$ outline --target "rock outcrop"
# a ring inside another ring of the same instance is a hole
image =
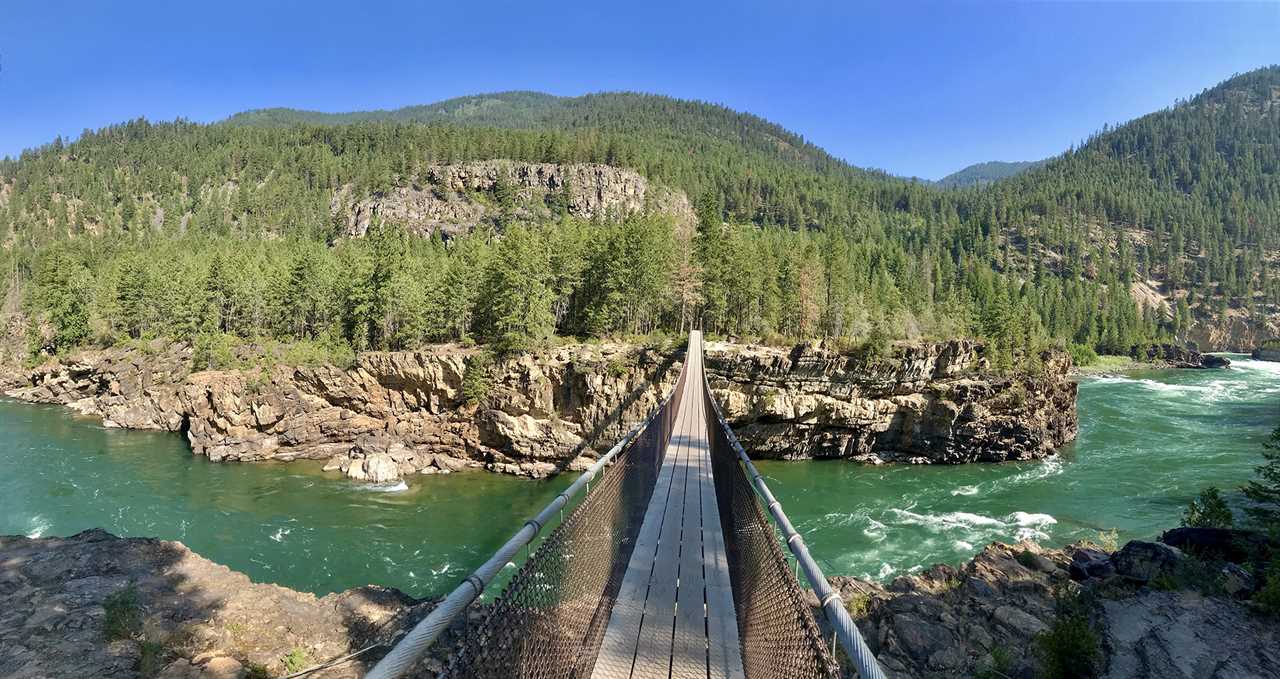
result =
[[[430,167],[406,184],[368,197],[354,195],[349,186],[336,194],[331,203],[331,212],[346,223],[345,236],[362,237],[376,219],[403,225],[413,233],[426,237],[438,232],[447,237],[463,234],[482,222],[504,214],[515,219],[551,219],[560,209],[579,219],[621,219],[649,211],[672,216],[680,225],[689,226],[697,220],[685,194],[656,186],[632,170],[597,164],[569,164],[531,163],[496,160]]]
[[[1270,339],[1261,343],[1251,351],[1251,358],[1258,360],[1280,362],[1280,339]]]
[[[200,557],[178,542],[138,538],[122,539],[100,530],[91,530],[66,538],[0,537],[0,674],[11,679],[160,677],[168,679],[240,679],[247,676],[279,676],[287,673],[286,657],[310,667],[371,645],[389,641],[394,633],[424,616],[433,604],[416,601],[394,589],[368,586],[320,597],[274,585],[254,583],[247,576]],[[309,675],[331,679],[352,679],[363,676],[370,662],[379,657],[374,650],[351,662]],[[439,667],[443,658],[428,658],[425,665]]]
[[[24,386],[8,390],[8,395],[28,401],[65,404],[83,414],[101,417],[107,426],[183,432],[196,453],[216,461],[325,460],[327,468],[360,480],[386,484],[413,474],[449,473],[469,466],[535,477],[584,467],[653,409],[679,373],[681,353],[618,344],[574,345],[528,354],[487,365],[478,349],[444,345],[425,352],[363,353],[352,367],[310,366],[191,372],[191,349],[157,342],[144,349],[125,348],[85,351],[30,371]],[[955,341],[896,347],[892,356],[872,359],[803,346],[791,350],[709,343],[706,363],[714,393],[753,455],[784,458],[839,457],[872,462],[948,463],[1044,457],[1076,434],[1074,384],[1066,378],[1067,357],[1046,354],[1044,375],[1000,378],[985,372],[979,344]],[[463,391],[470,371],[487,392],[471,402]]]
[[[145,351],[128,348],[85,351],[30,372],[27,385],[6,392],[13,397],[34,402],[65,404],[82,414],[102,417],[105,426],[184,432],[194,452],[215,461],[328,460],[327,467],[361,480],[387,483],[414,473],[446,473],[480,465],[494,471],[540,477],[562,468],[582,468],[597,457],[597,446],[610,447],[627,429],[647,415],[673,384],[680,368],[679,355],[625,345],[580,345],[528,354],[483,368],[477,381],[489,384],[486,395],[471,403],[463,392],[463,382],[479,350],[443,345],[431,351],[362,354],[352,368],[278,365],[269,370],[190,371],[191,351],[187,346],[154,344]]]
[[[1210,368],[1224,368],[1230,366],[1230,360],[1223,357],[1206,354],[1202,354],[1194,345],[1182,346],[1171,344],[1155,344],[1153,345],[1134,345],[1130,351],[1130,356],[1136,359],[1173,368],[1193,369]]]
[[[1077,599],[1089,612],[1089,625],[1099,639],[1096,666],[1079,676],[1099,676],[1109,679],[1192,679],[1196,677],[1280,677],[1280,628],[1250,610],[1240,598],[1223,594],[1207,595],[1188,589],[1157,590],[1145,585],[1147,576],[1169,574],[1181,558],[1179,550],[1156,543],[1131,542],[1114,555],[1091,548],[1044,549],[1031,542],[1012,545],[993,543],[960,569],[940,564],[917,575],[899,577],[888,585],[842,577],[831,578],[889,678],[936,679],[980,674],[1030,679],[1042,675],[1042,661],[1035,651],[1037,636],[1054,628],[1063,596]],[[1085,575],[1079,564],[1093,564],[1094,575]]]
[[[1075,384],[1068,379],[1069,358],[1056,352],[1043,356],[1044,374],[1004,377],[989,373],[980,344],[968,340],[953,341],[896,346],[889,357],[879,358],[838,352],[807,344],[788,349],[708,343],[706,364],[712,389],[744,446],[755,456],[789,459],[844,458],[867,462],[950,463],[1036,459],[1046,456],[1077,435]]]

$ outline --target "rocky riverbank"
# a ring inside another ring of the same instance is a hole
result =
[[[1245,599],[1259,584],[1239,565],[1193,557],[1169,544],[1134,541],[1109,554],[1093,544],[1051,550],[1031,543],[989,545],[971,561],[957,568],[941,565],[885,584],[839,576],[831,578],[889,678],[907,679],[979,676],[1027,679],[1041,675],[1055,656],[1104,679],[1280,677],[1280,628]],[[432,602],[414,600],[393,589],[368,586],[320,597],[253,581],[194,553],[180,543],[140,538],[121,539],[98,529],[63,538],[0,537],[0,675],[14,679],[85,678],[239,679],[283,675],[364,650],[357,658],[308,675],[330,679],[361,678],[396,635],[430,612]],[[467,622],[460,621],[422,662],[413,676],[432,677],[439,672]],[[1213,529],[1182,529],[1165,535],[1166,542],[1204,547],[1222,536],[1197,534]],[[1241,543],[1241,534],[1226,531],[1228,540],[1216,540],[1232,550]],[[1084,624],[1067,635],[1063,619],[1071,615]],[[473,622],[484,616],[477,608],[466,617]],[[1059,639],[1048,653],[1045,638]]]
[[[961,676],[1027,678],[1045,676],[1046,664],[1062,661],[1075,670],[1070,676],[1097,676],[1106,679],[1164,679],[1280,677],[1280,628],[1245,599],[1256,585],[1246,571],[1229,562],[1203,561],[1167,544],[1135,541],[1110,554],[1091,544],[1050,550],[1028,542],[1015,545],[993,543],[961,568],[938,565],[917,575],[899,577],[888,585],[841,576],[832,578],[887,675],[892,678],[933,679]],[[1069,627],[1067,617],[1080,622]]]
[[[742,443],[755,457],[784,459],[843,458],[864,462],[949,463],[1025,460],[1045,457],[1077,435],[1075,385],[1067,378],[1071,363],[1064,353],[1045,353],[1042,372],[1010,376],[995,375],[989,370],[980,345],[966,340],[898,346],[892,355],[884,358],[833,351],[814,344],[787,349],[708,343],[705,363],[713,392]]]
[[[320,597],[276,586],[251,582],[248,577],[195,554],[179,542],[136,538],[122,539],[97,529],[64,538],[0,537],[0,675],[11,679],[88,678],[234,679],[279,676],[388,641],[393,634],[427,614],[433,604],[416,601],[394,589],[368,586]],[[364,675],[370,661],[386,651],[378,646],[352,661],[309,675],[329,679],[351,679]],[[440,668],[444,658],[424,659],[423,668]]]
[[[585,467],[652,409],[675,382],[681,365],[682,350],[617,344],[570,345],[496,361],[482,349],[443,345],[427,351],[361,354],[352,367],[276,365],[269,368],[194,371],[190,346],[157,342],[144,346],[82,351],[11,377],[8,396],[32,402],[63,404],[84,415],[100,417],[106,426],[183,432],[195,453],[216,461],[317,460],[356,479],[389,483],[413,474],[447,473],[473,467],[536,477]],[[1067,377],[1069,362],[1064,354],[1045,354],[1042,373],[1002,377],[987,370],[979,343],[956,340],[896,346],[883,358],[836,352],[812,344],[785,349],[718,343],[708,344],[707,367],[712,388],[748,449],[758,456],[792,459],[839,457],[868,462],[950,463],[1040,458],[1076,436],[1075,386]]]

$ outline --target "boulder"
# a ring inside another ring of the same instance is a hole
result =
[[[1101,551],[1089,548],[1079,548],[1073,551],[1068,573],[1074,580],[1083,580],[1091,578],[1103,578],[1113,575],[1116,571],[1109,554]]]
[[[1256,590],[1256,580],[1252,574],[1236,564],[1228,563],[1222,567],[1223,583],[1223,589],[1229,596],[1248,596]]]
[[[1231,366],[1231,361],[1225,357],[1207,354],[1202,357],[1202,367],[1207,368],[1225,368]]]
[[[1112,556],[1111,561],[1119,575],[1141,582],[1148,582],[1162,575],[1172,573],[1178,564],[1185,559],[1184,553],[1176,548],[1162,543],[1139,541],[1128,542],[1119,552]]]
[[[1280,546],[1266,535],[1258,531],[1235,529],[1184,527],[1165,531],[1159,541],[1182,550],[1224,559],[1237,563],[1244,563],[1248,561],[1261,561],[1260,557],[1272,549]]]

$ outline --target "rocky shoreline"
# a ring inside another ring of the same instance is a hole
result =
[[[1245,599],[1259,585],[1246,570],[1228,561],[1202,561],[1206,544],[1241,544],[1239,530],[1224,538],[1212,529],[1179,529],[1165,534],[1163,543],[1134,541],[1110,553],[1091,543],[1050,550],[1034,543],[992,544],[959,568],[941,564],[887,584],[839,576],[830,578],[890,678],[935,679],[959,676],[1030,678],[1042,675],[1048,661],[1041,639],[1059,634],[1065,615],[1084,619],[1094,641],[1069,659],[1104,679],[1280,677],[1280,629]],[[0,675],[16,679],[102,677],[117,679],[238,679],[282,675],[364,650],[357,658],[308,675],[330,679],[356,679],[363,676],[396,636],[428,613],[434,602],[415,600],[394,589],[368,586],[320,597],[258,582],[195,554],[180,543],[146,538],[119,538],[99,529],[64,538],[0,537]],[[474,607],[424,658],[412,676],[436,677],[465,626],[484,617],[483,607]],[[814,599],[815,618],[827,625]],[[1188,553],[1172,545],[1199,545]]]
[[[1055,655],[1074,669],[1070,676],[1096,676],[1105,679],[1172,679],[1280,677],[1280,628],[1246,599],[1259,585],[1247,571],[1231,561],[1191,556],[1206,553],[1202,543],[1185,552],[1167,543],[1194,544],[1205,536],[1187,538],[1186,531],[1213,531],[1217,529],[1180,529],[1166,533],[1161,542],[1134,541],[1110,553],[1091,543],[1052,550],[1027,541],[1016,545],[993,543],[960,568],[939,564],[917,575],[898,577],[888,585],[854,578],[831,577],[889,678],[934,679],[961,676],[1024,678],[1046,676],[1046,665],[1055,661]],[[1068,616],[1077,616],[1087,633],[1063,625]],[[1045,636],[1062,645],[1045,644]]]
[[[371,585],[321,597],[274,585],[251,582],[247,576],[201,557],[181,543],[147,538],[120,538],[98,529],[63,538],[0,537],[0,675],[11,679],[82,678],[236,679],[279,676],[374,646],[355,660],[309,675],[329,679],[361,678],[395,633],[425,616],[434,603],[415,600],[396,590]],[[424,671],[441,668],[444,656],[425,658]],[[447,653],[449,639],[439,646]]]
[[[191,346],[157,341],[145,346],[81,351],[30,370],[11,372],[6,395],[29,402],[62,404],[111,426],[183,433],[195,453],[216,461],[317,460],[358,480],[387,484],[417,474],[441,474],[471,468],[535,477],[584,468],[652,410],[678,377],[681,350],[618,344],[578,344],[496,360],[482,349],[445,345],[422,351],[361,354],[352,367],[275,365],[269,369],[193,370]],[[707,345],[707,368],[713,391],[744,443],[755,455],[788,459],[842,458],[865,462],[950,463],[1044,458],[1076,435],[1075,386],[1068,378],[1069,360],[1063,353],[1045,354],[1040,375],[1000,376],[988,371],[981,344],[963,340],[896,346],[884,357],[842,353],[812,343],[788,349],[721,343]]]

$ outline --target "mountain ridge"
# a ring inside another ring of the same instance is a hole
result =
[[[86,237],[104,238],[116,248],[160,247],[156,239],[291,239],[337,245],[350,207],[419,184],[429,168],[504,159],[519,164],[594,164],[631,169],[654,184],[684,192],[699,215],[698,267],[682,290],[681,315],[694,305],[734,332],[865,337],[875,327],[893,327],[892,335],[914,336],[933,323],[941,332],[1005,337],[1009,343],[1028,344],[1033,336],[1114,352],[1160,337],[1193,338],[1192,328],[1233,327],[1228,337],[1205,335],[1209,347],[1238,347],[1275,327],[1280,294],[1280,74],[1273,66],[1234,77],[1182,102],[1117,127],[1106,126],[1083,144],[1020,174],[970,190],[953,191],[854,167],[795,134],[758,116],[711,104],[631,92],[564,97],[522,92],[466,97],[393,111],[338,114],[261,109],[211,125],[133,121],[40,148],[0,165],[0,225],[17,286],[32,279],[71,285],[52,258],[71,253],[108,298],[75,302],[94,309],[74,333],[100,321],[114,334],[119,269],[101,261]],[[557,215],[561,190],[546,191],[546,209],[512,211],[513,180],[505,170],[487,179],[481,190],[465,182],[459,198],[486,206],[480,229],[504,234],[526,214]],[[568,313],[575,303],[569,287],[555,306],[557,332],[612,332],[625,316]],[[670,300],[655,292],[645,323],[670,324]],[[657,290],[678,283],[665,260]],[[421,336],[461,339],[456,329],[427,331]],[[747,305],[751,312],[733,316],[729,304]]]

